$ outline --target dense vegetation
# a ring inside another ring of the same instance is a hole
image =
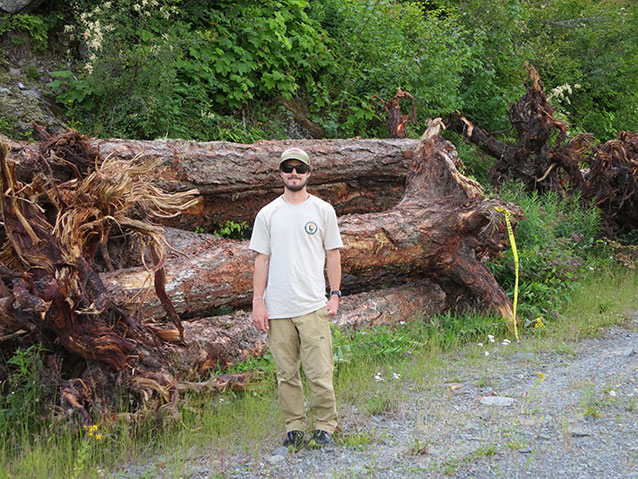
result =
[[[417,1],[381,0],[295,0],[263,1],[145,0],[127,1],[56,0],[30,15],[17,15],[0,23],[0,34],[11,30],[29,32],[34,48],[67,47],[75,68],[58,71],[51,85],[71,124],[91,135],[139,138],[175,137],[203,140],[223,139],[247,142],[262,138],[280,138],[302,134],[300,123],[328,137],[384,136],[383,116],[371,95],[390,98],[399,86],[416,97],[418,124],[411,127],[413,137],[422,132],[426,118],[461,110],[480,125],[492,130],[506,129],[508,105],[524,92],[525,73],[522,62],[534,62],[556,107],[574,130],[593,132],[600,141],[614,137],[619,129],[638,131],[638,5],[627,0],[427,0]]]

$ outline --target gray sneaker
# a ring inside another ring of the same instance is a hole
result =
[[[292,448],[296,450],[300,448],[303,444],[304,435],[303,431],[295,430],[287,433],[287,436],[282,445],[288,448]]]
[[[316,429],[314,433],[308,444],[309,447],[317,447],[334,446],[334,441],[331,433],[328,433],[327,431]]]

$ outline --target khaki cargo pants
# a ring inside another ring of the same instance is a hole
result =
[[[299,366],[301,361],[304,373],[310,389],[310,407],[314,421],[314,428],[333,433],[337,425],[336,403],[333,385],[333,366],[332,343],[328,312],[325,307],[317,311],[291,319],[272,319],[269,323],[269,346],[275,360],[277,372],[279,404],[285,423],[286,431],[304,430],[305,417],[304,396]]]

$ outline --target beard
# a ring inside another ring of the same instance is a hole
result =
[[[298,183],[293,183],[289,180],[283,179],[284,187],[290,191],[293,192],[297,192],[303,190],[306,186],[308,182],[308,177],[306,177],[305,180],[300,178],[297,178],[297,180],[302,180]]]

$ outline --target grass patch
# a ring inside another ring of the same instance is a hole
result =
[[[482,457],[491,457],[495,455],[497,451],[497,446],[492,444],[491,445],[487,445],[479,448],[475,450],[468,456],[467,461],[471,461],[476,460]]]
[[[336,443],[343,446],[359,450],[363,450],[378,441],[378,437],[374,431],[363,431],[359,432],[355,432],[350,434],[341,434],[336,437]]]

